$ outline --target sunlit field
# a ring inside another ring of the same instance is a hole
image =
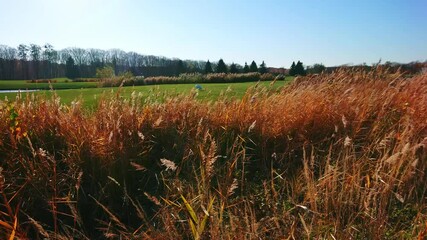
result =
[[[42,82],[37,82],[37,80],[33,81],[29,80],[0,80],[0,90],[14,90],[18,89],[22,90],[33,89],[38,89],[45,90],[53,88],[54,89],[70,89],[89,88],[98,86],[96,82],[73,82],[72,80],[65,78],[56,78],[52,79],[47,79]]]
[[[79,101],[87,108],[91,108],[96,107],[97,100],[103,96],[111,94],[119,94],[121,98],[130,98],[132,94],[137,94],[142,98],[155,97],[159,100],[163,100],[167,96],[172,96],[184,94],[193,95],[197,99],[204,101],[215,101],[221,96],[225,96],[229,98],[241,99],[249,88],[257,86],[260,87],[271,87],[271,89],[279,91],[281,88],[293,80],[293,77],[287,77],[285,81],[265,81],[257,83],[255,82],[233,83],[214,83],[198,84],[202,89],[198,90],[194,88],[196,84],[168,84],[141,86],[95,88],[97,83],[90,82],[76,83],[79,84],[94,84],[94,87],[83,86],[81,88],[75,83],[64,83],[69,89],[61,89],[57,90],[53,84],[53,90],[43,90],[34,92],[35,97],[40,96],[50,98],[54,95],[60,98],[62,103],[69,104],[74,101]],[[22,92],[19,94],[14,92],[4,93],[0,93],[0,100],[6,99],[15,100],[17,96],[23,98],[32,97],[33,93],[28,93]],[[17,89],[10,87],[16,85],[4,83],[10,88]]]
[[[20,98],[10,97],[0,103],[0,146],[1,174],[0,239],[281,239],[424,239],[427,233],[427,175],[427,74],[419,74],[408,78],[379,67],[374,71],[338,70],[333,73],[299,77],[287,84],[283,82],[234,85],[203,85],[204,91],[194,91],[194,84],[120,88],[101,94],[106,89],[59,90],[51,94],[22,94]],[[95,94],[92,111],[87,111],[85,105]],[[209,92],[216,98],[200,101],[200,96]],[[235,91],[231,98],[226,91]]]

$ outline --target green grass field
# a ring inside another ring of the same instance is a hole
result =
[[[29,80],[0,80],[0,90],[14,90],[19,89],[23,90],[30,89],[50,89],[50,87],[49,83],[32,83],[27,81]],[[66,78],[55,78],[51,80],[56,81],[56,82],[51,84],[54,89],[73,89],[88,88],[92,88],[97,87],[97,83],[95,82],[73,82],[70,80]]]
[[[118,87],[108,88],[95,88],[96,83],[88,82],[77,83],[69,82],[67,83],[59,81],[53,85],[55,92],[61,99],[63,103],[68,104],[74,100],[78,99],[82,99],[85,106],[93,106],[98,98],[104,94],[118,91]],[[218,98],[221,93],[226,93],[228,97],[235,98],[241,98],[249,87],[255,86],[256,82],[246,82],[244,83],[211,83],[201,84],[204,90],[198,91],[197,98],[203,100],[214,100]],[[195,84],[164,84],[160,85],[122,87],[120,90],[122,97],[129,97],[133,92],[140,93],[145,97],[146,97],[154,93],[159,93],[162,95],[173,95],[190,93],[194,88]],[[31,89],[29,86],[37,83],[28,83],[25,81],[18,81],[19,83],[15,83],[16,81],[4,80],[0,80],[0,89]],[[283,86],[293,79],[289,78],[285,81],[277,81],[272,87],[271,85],[271,81],[260,82],[259,86],[271,87],[275,89],[277,89]],[[0,93],[0,99],[5,99],[6,96],[9,99],[14,99],[18,93]],[[49,97],[53,94],[53,91],[47,90],[34,92],[34,94]],[[41,85],[49,85],[39,83],[38,82],[39,89]],[[22,93],[24,96],[28,93]],[[25,88],[18,86],[26,86]]]

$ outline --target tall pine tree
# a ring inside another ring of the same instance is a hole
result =
[[[302,62],[298,61],[295,67],[295,74],[298,75],[304,76],[306,75],[306,71],[305,70]]]
[[[233,62],[230,66],[230,73],[238,73],[238,69],[236,64],[234,63]]]
[[[244,73],[248,73],[250,70],[249,66],[248,65],[246,61],[245,63],[245,67],[244,65],[243,71]]]
[[[216,72],[219,73],[227,73],[227,67],[223,60],[224,59],[220,59],[217,66]]]
[[[209,60],[208,60],[205,65],[204,71],[207,75],[208,74],[213,72],[212,66]]]
[[[66,65],[65,74],[67,78],[72,79],[76,78],[78,76],[77,67],[76,67],[73,59],[70,55],[66,61]]]
[[[178,75],[186,72],[187,70],[185,64],[182,60],[178,60],[177,65],[177,73]]]
[[[265,63],[264,60],[260,66],[259,71],[259,73],[263,74],[267,73],[267,68]]]
[[[290,68],[289,73],[290,76],[295,76],[296,75],[295,68],[296,66],[294,60]]]
[[[258,72],[258,68],[256,62],[254,61],[253,60],[249,68],[250,72]]]

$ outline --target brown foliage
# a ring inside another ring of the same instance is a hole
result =
[[[398,74],[389,74],[384,68],[369,72],[354,70],[339,70],[333,73],[299,78],[279,93],[257,87],[248,90],[242,100],[234,101],[224,98],[212,103],[198,102],[190,96],[167,97],[162,104],[154,98],[141,99],[134,93],[131,99],[122,99],[119,94],[101,99],[93,112],[84,111],[78,101],[68,106],[62,105],[55,96],[51,100],[33,98],[29,95],[14,102],[2,102],[0,108],[0,125],[1,191],[4,196],[0,214],[1,226],[13,226],[15,219],[19,220],[19,228],[15,228],[18,237],[36,239],[48,236],[53,239],[78,238],[118,238],[174,239],[179,238],[225,239],[338,238],[398,239],[419,237],[425,232],[426,210],[427,75],[418,75],[407,79]],[[9,237],[13,230],[4,227],[0,232],[2,238]],[[12,108],[18,115],[11,119]]]

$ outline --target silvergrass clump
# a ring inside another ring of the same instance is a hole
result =
[[[275,78],[274,75],[268,73],[264,74],[256,73],[228,73],[230,74],[222,73],[212,73],[204,75],[197,73],[188,73],[184,74],[180,74],[179,76],[162,76],[148,77],[139,82],[147,85],[156,84],[162,84],[169,83],[167,84],[190,83],[223,83],[244,82],[251,82],[272,80]],[[132,85],[133,81],[129,81],[129,84]]]
[[[324,238],[347,239],[423,239],[427,231],[426,179],[427,155],[427,74],[406,78],[398,73],[392,74],[379,66],[375,71],[339,70],[333,73],[298,78],[279,92],[257,86],[250,88],[242,99],[234,101],[225,97],[215,102],[200,102],[187,95],[170,96],[155,92],[145,99],[135,92],[130,99],[125,99],[118,93],[102,96],[92,112],[83,109],[79,100],[68,106],[62,104],[55,94],[50,99],[28,95],[0,103],[0,145],[1,173],[0,238],[41,239],[103,239],[107,238],[180,239],[279,239]]]

